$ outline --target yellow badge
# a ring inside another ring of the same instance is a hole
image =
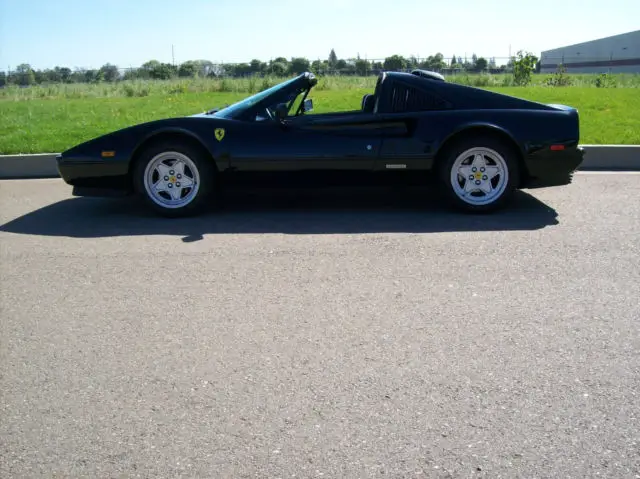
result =
[[[224,138],[225,134],[225,130],[222,128],[217,128],[216,130],[215,128],[214,134],[217,140],[220,141]]]

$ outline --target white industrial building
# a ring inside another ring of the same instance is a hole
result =
[[[568,73],[640,73],[640,30],[635,31],[545,51],[541,53],[540,65],[542,73],[554,73],[561,63],[566,69]]]

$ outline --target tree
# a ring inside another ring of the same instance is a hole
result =
[[[406,69],[407,61],[403,56],[397,55],[393,55],[384,59],[384,69],[393,71],[402,70]]]
[[[242,63],[234,65],[228,65],[227,67],[230,74],[235,77],[242,76],[247,76],[252,74],[251,66],[247,63]]]
[[[156,79],[161,79],[165,80],[174,77],[177,73],[177,69],[174,65],[167,63],[161,63],[156,60],[150,60],[142,65],[141,70],[143,70],[149,78]]]
[[[141,78],[153,78],[152,72],[159,68],[160,62],[156,60],[151,60],[144,63],[140,68],[138,73]]]
[[[0,87],[4,87],[7,83],[6,73],[4,71],[0,71]]]
[[[36,83],[40,84],[43,83],[55,83],[60,82],[60,78],[58,72],[54,70],[49,69],[41,70],[37,71],[36,70],[35,75]]]
[[[481,57],[477,59],[475,63],[475,69],[480,72],[487,70],[488,62],[485,58]]]
[[[322,69],[323,63],[319,60],[314,60],[311,64],[311,71],[317,74],[319,74]]]
[[[119,79],[120,75],[117,66],[108,63],[99,68],[102,73],[105,81],[109,82],[113,82]]]
[[[443,54],[438,52],[436,55],[430,56],[420,64],[420,67],[425,69],[437,71],[446,68],[446,63],[445,63]]]
[[[328,60],[328,64],[330,68],[335,68],[336,65],[338,61],[338,57],[337,56],[334,49],[332,48],[330,52]]]
[[[98,75],[98,71],[96,70],[91,69],[85,71],[83,76],[84,78],[84,82],[90,83],[94,83],[99,81]]]
[[[356,63],[358,60],[354,58],[350,58],[345,61],[345,64],[341,71],[342,74],[353,75],[356,73]]]
[[[525,86],[529,84],[531,80],[531,74],[535,69],[536,64],[539,60],[536,56],[529,52],[524,53],[521,49],[513,60],[513,76],[515,85]]]
[[[35,74],[33,70],[30,65],[25,63],[26,64],[21,64],[16,67],[16,80],[19,85],[24,86],[31,85],[35,84]]]
[[[200,68],[198,64],[194,61],[185,61],[179,66],[178,71],[178,77],[190,77],[192,78],[197,76],[200,72]]]
[[[287,71],[287,63],[279,62],[274,62],[270,65],[269,69],[271,74],[275,76],[281,77],[286,75]]]
[[[299,57],[297,58],[292,58],[289,67],[289,72],[292,74],[300,74],[305,72],[309,70],[310,64],[306,58]]]
[[[71,77],[72,73],[71,69],[66,67],[55,67],[59,74],[62,82],[67,83],[71,81]]]
[[[450,63],[451,67],[455,67],[453,66],[456,65],[456,58],[455,53],[452,58]]]
[[[260,73],[264,71],[266,66],[266,64],[262,62],[258,59],[252,59],[250,63],[251,72],[254,73]]]
[[[202,76],[203,77],[207,77],[211,75],[214,69],[214,66],[212,62],[208,60],[197,60],[193,62],[198,66],[198,74]]]
[[[363,76],[367,75],[369,68],[370,70],[369,62],[366,60],[361,59],[357,59],[355,63],[355,70],[357,75]]]
[[[123,75],[123,80],[134,80],[140,78],[141,78],[141,69],[129,68],[128,70],[127,68]]]
[[[342,59],[340,59],[335,63],[334,68],[335,70],[339,71],[339,72],[347,69],[347,64],[346,60]]]

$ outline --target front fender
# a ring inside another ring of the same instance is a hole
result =
[[[215,132],[218,127],[227,130],[231,127],[237,127],[237,125],[231,125],[232,121],[207,117],[192,116],[181,118],[163,120],[146,124],[138,125],[135,142],[130,153],[132,163],[143,149],[152,142],[164,137],[169,137],[178,139],[185,138],[195,143],[206,151],[214,161],[218,170],[222,171],[227,168],[228,158],[220,144],[220,140],[216,139]]]
[[[167,126],[147,132],[141,136],[132,150],[130,157],[132,163],[143,150],[146,146],[159,139],[168,137],[179,138],[187,138],[201,146],[212,157],[214,162],[216,162],[216,156],[209,142],[208,142],[198,133],[186,128],[175,126]]]

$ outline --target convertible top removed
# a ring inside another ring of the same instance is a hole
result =
[[[318,80],[312,72],[306,72],[227,107],[178,118],[168,118],[135,125],[99,137],[71,148],[57,157],[60,174],[78,196],[135,195],[164,216],[181,216],[200,211],[215,201],[217,191],[229,178],[251,174],[310,175],[337,178],[352,175],[386,177],[393,172],[406,172],[411,179],[430,178],[452,205],[467,211],[493,211],[506,205],[516,189],[567,185],[585,153],[579,146],[579,115],[576,109],[568,106],[543,104],[485,90],[448,82],[439,73],[415,70],[409,73],[383,72],[378,76],[374,92],[365,92],[361,102],[349,111],[314,113],[310,93]]]

